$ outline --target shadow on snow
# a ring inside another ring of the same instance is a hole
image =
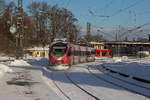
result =
[[[48,60],[44,58],[42,59],[41,59],[37,61],[28,61],[28,63],[32,66],[11,66],[9,67],[18,68],[30,70],[39,70],[43,72],[43,76],[48,77],[46,78],[51,79],[57,82],[65,83],[68,84],[72,84],[72,82],[67,79],[66,74],[76,83],[80,85],[92,86],[97,87],[102,87],[116,89],[120,90],[124,90],[124,89],[111,84],[104,81],[94,76],[90,73],[87,71],[80,72],[78,71],[74,72],[60,71],[47,71],[43,70],[43,67],[48,66]],[[96,73],[94,74],[101,77],[105,77],[106,76],[102,73]],[[95,67],[89,67],[94,69],[91,70],[98,70],[94,68]],[[71,69],[72,71],[74,70],[72,69]],[[83,65],[82,67],[84,67]]]

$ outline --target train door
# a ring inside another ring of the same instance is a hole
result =
[[[78,63],[80,63],[81,49],[79,45],[77,52],[78,54]]]
[[[86,62],[90,61],[88,60],[89,52],[87,47],[86,49],[86,57],[85,55],[86,59]]]

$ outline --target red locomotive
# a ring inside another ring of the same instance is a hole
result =
[[[56,41],[52,43],[49,49],[49,66],[50,64],[49,68],[58,70],[61,69],[66,69],[70,67],[68,66],[72,66],[70,65],[81,63],[93,61],[95,60],[95,49],[90,47],[77,45],[72,44],[68,42],[65,41],[67,40],[60,39],[58,40],[54,40]]]
[[[108,49],[95,49],[96,54],[95,52],[95,58],[97,59],[103,57],[111,57],[112,55],[111,56],[112,51]]]

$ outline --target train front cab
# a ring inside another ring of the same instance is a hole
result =
[[[66,65],[70,64],[71,60],[71,56],[70,45],[66,44],[68,43],[63,43],[59,42],[57,43],[52,45],[49,52],[49,63],[51,66],[56,65]]]

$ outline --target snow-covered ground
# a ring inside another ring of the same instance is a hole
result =
[[[126,57],[118,58],[106,58],[98,60],[94,62],[75,65],[72,66],[69,70],[65,71],[52,71],[45,68],[48,66],[48,60],[45,58],[34,58],[30,57],[29,59],[23,60],[17,60],[6,62],[0,62],[0,94],[1,100],[94,100],[97,98],[101,100],[150,100],[150,83],[144,83],[131,79],[131,77],[125,78],[116,73],[112,73],[101,66],[102,65],[107,68],[133,76],[144,78],[148,80],[150,76],[149,72],[150,70],[150,66],[149,64],[150,58],[130,58]],[[4,59],[1,56],[0,59]]]
[[[14,58],[12,57],[0,57],[0,61],[10,60],[14,60]]]
[[[0,77],[2,77],[5,73],[12,72],[13,72],[13,70],[7,66],[3,64],[0,64]]]
[[[114,58],[110,60],[103,62],[103,65],[106,67],[119,72],[127,74],[131,76],[133,76],[148,80],[150,80],[150,72],[149,74],[150,70],[150,57],[146,57],[148,58],[125,58],[127,59],[121,58]]]

